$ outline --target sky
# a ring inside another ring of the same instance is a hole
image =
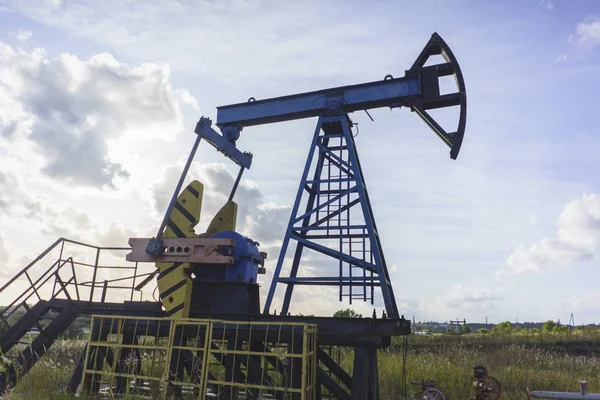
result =
[[[400,312],[419,321],[462,319],[473,322],[569,320],[572,313],[576,324],[600,323],[600,177],[600,136],[596,98],[600,79],[600,3],[589,1],[545,0],[507,1],[262,1],[258,0],[145,2],[137,1],[0,0],[0,285],[60,237],[106,246],[126,247],[128,238],[154,236],[195,138],[194,127],[201,115],[216,119],[216,107],[255,98],[259,99],[382,79],[386,75],[402,76],[434,32],[438,32],[454,52],[466,81],[468,110],[466,134],[458,160],[450,160],[447,147],[409,110],[372,109],[373,122],[362,111],[351,115],[361,131],[355,138]],[[245,173],[235,200],[239,203],[238,230],[259,242],[269,256],[261,290],[264,301],[308,151],[316,118],[245,128],[237,146],[254,154],[252,168]],[[188,176],[206,184],[199,234],[226,199],[237,169],[231,163],[203,142]],[[312,288],[293,296],[292,313],[328,315],[349,305],[338,302],[336,294]],[[368,316],[374,308],[370,304],[353,303],[351,307]],[[2,303],[15,293],[2,293]],[[453,115],[439,115],[451,123]]]

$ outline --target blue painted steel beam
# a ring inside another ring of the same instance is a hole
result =
[[[343,197],[351,193],[355,193],[357,189],[356,185],[344,191],[342,191],[336,196],[331,198],[326,202],[322,203],[317,207],[302,215],[294,220],[294,223],[307,219],[312,215],[320,210],[324,209],[329,205],[339,200]]]
[[[280,278],[280,282],[303,282],[316,280],[323,281],[335,282],[344,281],[378,281],[380,277],[374,276],[360,276],[356,277],[344,276],[340,276],[322,277],[319,276],[315,277],[304,277],[284,278]]]
[[[450,149],[450,158],[456,159],[461,147],[466,125],[466,89],[460,66],[449,47],[438,34],[434,33],[404,77],[394,78],[389,75],[382,81],[376,81],[260,100],[250,99],[246,102],[217,107],[217,125],[226,136],[232,137],[234,143],[243,127],[321,116],[347,114],[357,111],[385,107],[395,108],[406,107],[418,115]],[[433,109],[442,108],[459,106],[459,121],[456,130],[447,132],[427,111]],[[439,77],[454,75],[457,86],[457,92],[441,95]],[[430,57],[435,55],[441,55],[445,62],[434,65],[425,66]]]
[[[370,272],[378,272],[377,266],[360,259],[333,249],[324,246],[305,239],[296,235],[292,232],[289,236],[295,240],[301,243],[305,247],[318,252],[325,255],[341,260],[346,263],[362,268]]]
[[[195,132],[198,136],[203,138],[217,150],[233,161],[239,166],[249,170],[252,162],[252,154],[247,152],[243,152],[238,149],[233,142],[220,134],[211,127],[211,123],[210,118],[202,117],[197,124]]]
[[[380,281],[378,276],[360,276],[356,277],[342,276],[336,276],[334,277],[304,277],[284,278],[280,278],[278,282],[287,283],[301,283],[310,284],[313,282],[322,282],[316,284],[323,284],[323,282],[332,283],[338,284],[340,282],[359,282],[363,283],[369,281],[376,282]]]
[[[298,227],[294,227],[293,230],[296,231],[300,231],[321,230],[330,230],[334,231],[339,230],[360,230],[367,229],[367,225],[341,225],[337,226],[314,226]]]
[[[414,96],[420,96],[422,91],[420,74],[414,74],[405,77],[372,82],[356,85],[352,85],[262,100],[235,104],[218,107],[216,126],[221,127],[233,125],[251,126],[319,116],[328,112],[343,112],[348,113],[361,110],[384,107],[401,107],[405,99]]]

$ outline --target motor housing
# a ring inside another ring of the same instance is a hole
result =
[[[260,314],[259,295],[259,286],[257,281],[258,271],[264,264],[264,258],[258,249],[258,243],[234,231],[222,231],[211,237],[215,239],[231,239],[235,240],[235,246],[217,251],[223,255],[232,256],[234,260],[233,264],[226,265],[220,264],[193,264],[191,269],[192,287],[190,310],[190,317],[206,313],[227,314]]]

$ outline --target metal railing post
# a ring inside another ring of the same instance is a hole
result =
[[[103,290],[102,292],[101,299],[101,303],[104,303],[106,298],[106,295],[108,287],[108,280],[104,280]]]
[[[100,248],[97,248],[93,274],[89,301],[92,302],[93,300],[93,296],[96,283],[96,279],[97,275],[98,265],[100,254]]]

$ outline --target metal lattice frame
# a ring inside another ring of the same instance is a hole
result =
[[[90,327],[90,338],[83,358],[81,380],[83,394],[104,394],[114,396],[129,395],[156,398],[184,398],[204,399],[213,398],[236,399],[240,397],[312,400],[316,399],[317,327],[311,324],[288,322],[257,322],[196,319],[175,319],[94,315]]]
[[[288,314],[294,285],[338,286],[340,301],[348,297],[350,304],[354,299],[374,303],[375,288],[380,286],[386,311],[390,318],[398,318],[398,311],[364,178],[351,129],[351,122],[346,114],[320,117],[315,132],[285,236],[264,310],[267,314],[271,307],[277,284],[287,284],[281,314]],[[313,276],[306,276],[301,273],[301,258],[305,248],[335,259],[338,269],[336,276],[329,272],[333,269],[324,267]],[[288,276],[283,276],[282,271],[291,241],[297,243]],[[308,177],[316,154],[316,161],[312,180]],[[300,207],[306,198],[305,210],[300,213]]]

